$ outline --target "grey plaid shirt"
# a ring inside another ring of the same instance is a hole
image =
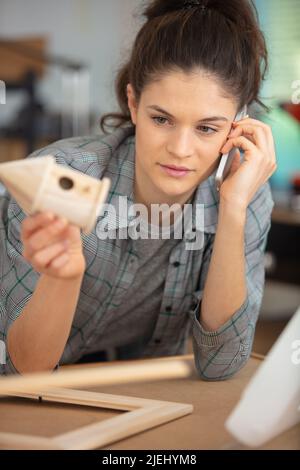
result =
[[[140,357],[152,357],[185,354],[188,336],[192,334],[195,364],[200,377],[207,380],[220,380],[233,376],[247,361],[251,351],[253,336],[262,298],[264,283],[264,255],[273,204],[269,184],[262,185],[248,207],[245,234],[245,247],[248,295],[244,303],[221,328],[213,332],[206,332],[198,321],[199,309],[212,252],[218,217],[218,193],[214,187],[214,173],[197,188],[193,201],[192,223],[190,230],[195,233],[201,232],[203,246],[195,250],[186,249],[187,240],[183,237],[171,250],[159,313],[153,332]],[[84,252],[86,260],[86,269],[71,330],[60,364],[76,362],[80,357],[89,352],[101,329],[106,328],[112,320],[118,322],[118,311],[138,270],[139,258],[134,249],[134,242],[123,244],[119,238],[100,240],[96,232],[100,222],[104,218],[103,213],[93,231],[90,235],[82,235]],[[62,140],[34,153],[31,158],[49,154],[55,155],[57,163],[71,167],[96,178],[109,177],[112,185],[106,202],[116,205],[118,196],[127,196],[128,201],[132,201],[135,161],[135,137],[131,127],[118,129],[111,135],[74,138]],[[0,344],[5,345],[9,327],[18,317],[34,291],[39,275],[22,256],[22,245],[20,239],[20,225],[25,215],[14,199],[7,194],[1,197],[0,217]],[[195,204],[204,204],[204,222],[200,228],[195,221]],[[6,363],[0,367],[1,374],[17,373],[6,349]],[[126,218],[120,213],[116,228],[126,225]],[[116,229],[115,225],[108,229]]]

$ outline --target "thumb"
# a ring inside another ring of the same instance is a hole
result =
[[[82,242],[81,237],[81,233],[80,228],[70,223],[64,232],[64,235],[69,241],[72,245],[81,245]]]

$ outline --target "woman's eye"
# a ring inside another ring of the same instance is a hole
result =
[[[207,126],[199,126],[198,128],[203,134],[207,134],[208,135],[217,132],[216,130]],[[169,121],[168,120],[168,119],[162,116],[153,116],[152,119],[155,122],[159,125],[162,125]]]
[[[201,126],[197,128],[203,133],[206,134],[211,134],[217,132],[216,130],[207,126]]]
[[[158,124],[164,124],[165,122],[166,120],[167,122],[167,118],[165,118],[161,116],[155,116],[151,118],[155,121],[153,122],[156,122]]]

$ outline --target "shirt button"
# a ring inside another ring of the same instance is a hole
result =
[[[171,312],[172,311],[172,307],[170,306],[166,306],[166,309],[164,309],[168,312]]]
[[[155,339],[154,343],[155,341],[155,344],[160,344],[161,343],[161,339]]]
[[[173,263],[174,268],[175,267],[179,267],[180,266],[180,262],[176,261]]]

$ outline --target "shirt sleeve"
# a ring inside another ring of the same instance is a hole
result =
[[[22,244],[20,238],[21,223],[26,216],[15,200],[9,197],[7,192],[1,198],[0,240],[0,287],[1,291],[0,304],[0,339],[4,345],[5,356],[0,367],[1,374],[7,374],[18,373],[9,355],[7,345],[7,336],[9,328],[19,316],[34,291],[39,275],[25,259],[22,255]]]
[[[190,312],[192,321],[192,335],[195,365],[200,377],[205,380],[223,380],[232,376],[244,366],[249,359],[252,348],[255,328],[263,296],[265,277],[264,256],[268,233],[271,225],[271,213],[274,205],[270,189],[269,183],[265,183],[256,194],[248,207],[245,234],[246,281],[247,285],[247,296],[244,302],[228,321],[217,330],[210,332],[204,330],[199,320],[199,312],[201,304],[201,295],[197,305],[194,310]],[[212,235],[209,243],[205,250],[200,277],[200,292],[202,295],[213,248],[214,235]]]
[[[26,215],[14,199],[6,192],[0,196],[0,352],[0,375],[13,374],[17,374],[18,372],[14,365],[8,352],[7,341],[8,330],[13,323],[19,316],[34,292],[37,283],[40,276],[33,268],[27,260],[22,256],[21,225]],[[31,154],[30,157],[36,157],[49,154],[49,146]],[[56,152],[55,156],[60,156],[59,152]]]

